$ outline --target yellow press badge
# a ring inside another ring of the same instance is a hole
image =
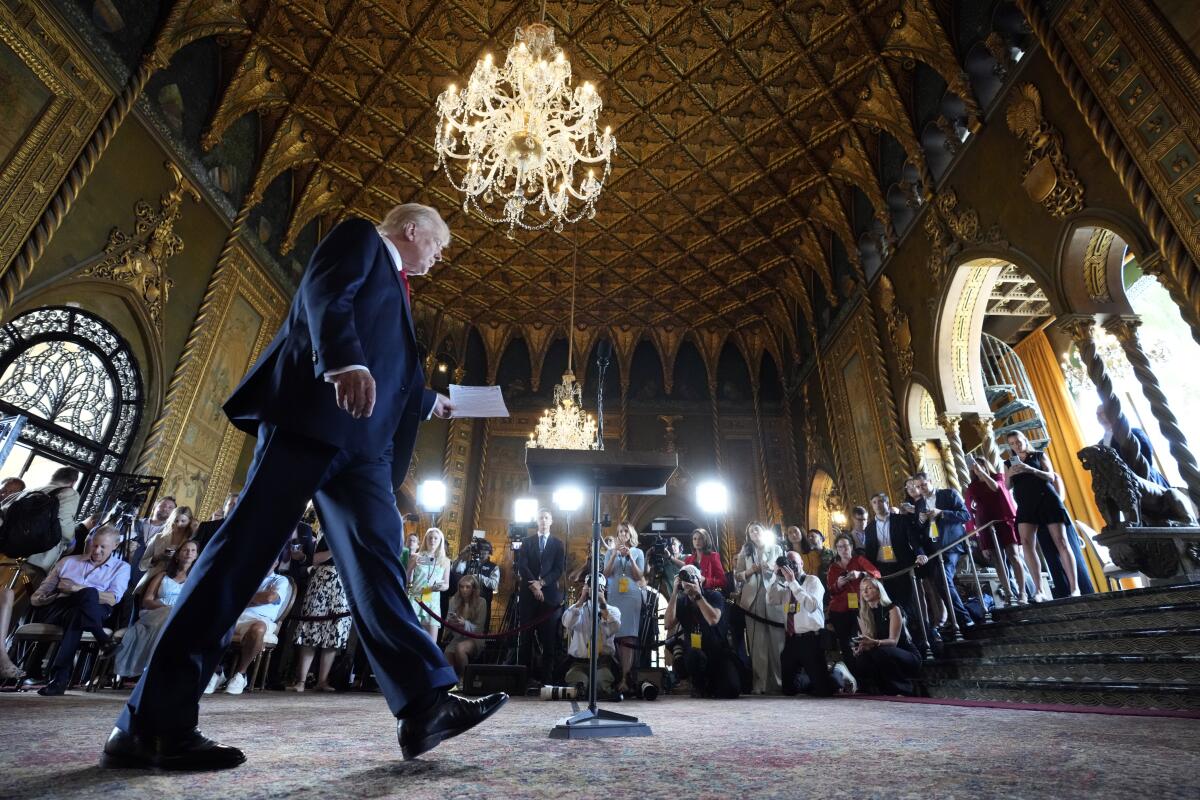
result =
[[[852,592],[847,595],[848,605],[849,610],[855,610],[859,608],[859,602],[858,593]]]
[[[700,633],[690,633],[690,646],[693,648],[702,648],[701,640],[702,638]]]
[[[798,609],[798,603],[788,603],[786,606],[786,612],[792,614],[797,613]]]
[[[422,591],[421,598],[421,602],[426,605],[430,605],[433,600],[433,591],[430,589],[426,589]]]
[[[935,523],[931,525],[930,535],[932,540],[937,541],[940,537],[940,532],[937,524]]]
[[[894,561],[895,557],[892,545],[883,545],[880,549],[880,559],[883,561]]]
[[[618,593],[625,593],[628,591],[629,581],[628,577],[621,577],[618,581]]]

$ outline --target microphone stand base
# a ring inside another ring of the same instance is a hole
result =
[[[601,709],[585,709],[572,716],[564,719],[550,731],[549,736],[556,739],[586,739],[595,738],[652,736],[650,725],[638,721],[635,717]]]

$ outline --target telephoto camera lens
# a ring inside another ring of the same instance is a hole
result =
[[[659,688],[654,684],[648,681],[644,681],[641,683],[640,690],[642,699],[648,701],[653,701],[657,699],[659,694]]]
[[[540,690],[540,698],[543,700],[551,700],[576,699],[577,695],[577,689],[573,686],[543,686]]]
[[[789,567],[789,562],[787,556],[782,555],[776,558],[776,567]]]

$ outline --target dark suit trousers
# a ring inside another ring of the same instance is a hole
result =
[[[201,693],[231,640],[233,627],[295,528],[309,498],[313,499],[348,597],[357,633],[393,714],[401,717],[412,700],[455,684],[457,678],[441,652],[418,625],[408,598],[399,558],[403,539],[403,524],[392,493],[390,453],[371,460],[266,424],[261,425],[253,462],[239,502],[201,554],[166,625],[151,659],[117,724],[126,731],[155,734],[183,733],[196,726]]]
[[[831,676],[818,630],[786,637],[785,644],[780,656],[781,660],[782,692],[786,695],[793,695],[802,692],[818,696],[831,696],[836,692],[837,686]],[[802,671],[807,677],[806,681],[800,678]]]
[[[559,644],[562,636],[561,613],[551,614],[559,605],[537,601],[531,592],[521,589],[519,622],[522,627],[527,626],[550,613],[550,617],[532,630],[521,634],[518,658],[519,663],[527,667],[531,675],[538,674],[543,683],[554,683],[554,673],[557,668],[560,648]],[[539,668],[535,671],[532,659],[533,651],[533,643],[536,636],[541,654]]]
[[[63,626],[63,634],[50,670],[50,678],[65,686],[70,678],[74,663],[74,659],[84,632],[91,632],[99,644],[104,645],[110,640],[103,628],[103,623],[113,609],[100,603],[98,589],[89,587],[54,601],[39,617],[41,621]]]

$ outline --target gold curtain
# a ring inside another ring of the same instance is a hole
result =
[[[1082,430],[1056,355],[1044,331],[1038,329],[1013,348],[1024,366],[1043,416],[1050,440],[1047,450],[1054,468],[1062,478],[1066,493],[1065,502],[1073,518],[1099,532],[1103,527],[1103,519],[1095,503],[1090,474],[1080,466],[1076,453],[1084,446]],[[1098,591],[1108,591],[1108,583],[1103,574],[1103,566],[1087,536],[1081,536],[1090,574]]]

